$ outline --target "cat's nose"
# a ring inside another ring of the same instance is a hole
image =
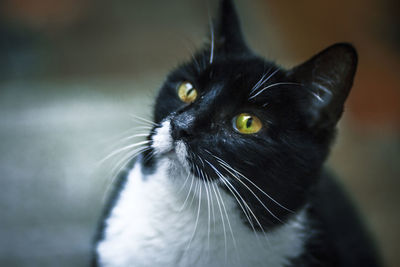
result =
[[[188,114],[183,113],[173,117],[170,122],[171,128],[171,134],[174,140],[178,140],[183,138],[187,138],[193,135],[193,130],[194,116]]]

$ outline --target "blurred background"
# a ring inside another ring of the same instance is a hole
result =
[[[1,0],[0,5],[0,189],[0,266],[86,266],[89,260],[91,240],[107,189],[111,183],[111,170],[115,163],[115,158],[99,164],[102,158],[121,145],[120,139],[133,133],[132,127],[140,125],[130,114],[151,118],[150,112],[154,97],[169,70],[191,56],[191,52],[202,45],[208,33],[208,17],[215,14],[216,1],[189,0],[149,1],[116,0]],[[397,244],[400,239],[399,221],[400,147],[400,2],[396,0],[279,1],[275,0],[236,0],[244,31],[250,45],[260,54],[286,67],[290,67],[303,61],[332,43],[343,41],[352,42],[359,51],[359,67],[353,90],[347,103],[345,116],[341,122],[339,136],[329,161],[359,207],[388,267],[400,266],[400,257]]]

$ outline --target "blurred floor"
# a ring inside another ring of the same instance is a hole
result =
[[[150,118],[150,111],[154,96],[169,69],[189,57],[194,47],[199,47],[207,30],[208,17],[207,8],[203,1],[190,1],[174,0],[163,2],[153,0],[144,2],[121,0],[113,2],[98,1],[95,6],[89,1],[72,5],[49,7],[45,0],[39,2],[49,9],[41,14],[38,1],[33,16],[30,8],[22,9],[23,5],[11,5],[24,2],[7,0],[8,5],[0,19],[0,55],[4,60],[0,61],[0,186],[0,207],[3,211],[0,221],[0,266],[85,266],[89,256],[90,242],[106,191],[111,181],[111,169],[117,161],[109,160],[99,166],[99,161],[121,144],[117,141],[133,132],[132,127],[140,125],[129,114]],[[369,71],[363,71],[356,82],[357,100],[350,101],[330,162],[359,206],[377,240],[388,267],[400,266],[397,244],[400,234],[397,226],[400,215],[397,206],[399,202],[400,152],[400,138],[398,125],[380,121],[378,124],[364,123],[369,114],[381,114],[379,110],[359,108],[360,102],[370,103],[375,87],[370,86],[367,78],[373,76]],[[246,2],[237,0],[246,34],[260,53],[287,65],[297,63],[324,47],[326,39],[311,48],[303,38],[296,49],[296,40],[290,38],[289,30],[296,26],[291,20],[277,20],[279,14],[297,15],[290,7],[271,0],[269,12],[277,16],[265,18],[265,1]],[[384,89],[378,90],[385,101],[385,88],[395,89],[397,78],[387,78],[386,66],[397,66],[396,57],[392,56],[390,64],[386,64],[376,73],[376,81],[385,81]],[[362,64],[369,64],[376,59],[367,61],[369,48],[363,48],[360,56]],[[389,122],[399,119],[393,112],[379,118],[390,118]],[[327,34],[334,41],[342,41],[343,35],[332,36],[329,30]],[[391,96],[391,110],[397,111],[396,98]],[[211,10],[216,1],[210,1]],[[367,46],[359,40],[361,47]],[[283,7],[285,12],[277,12]],[[75,16],[66,16],[72,12]]]

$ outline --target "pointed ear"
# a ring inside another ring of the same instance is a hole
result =
[[[335,127],[336,123],[340,118],[343,111],[343,106],[352,86],[357,64],[357,53],[352,45],[345,43],[339,43],[329,47],[302,64],[292,69],[289,73],[290,78],[302,83],[304,87],[310,94],[305,107],[309,116],[308,121],[310,127],[319,129]]]
[[[220,52],[231,53],[240,53],[247,52],[248,50],[243,37],[240,24],[239,18],[232,0],[223,0],[220,2],[219,13],[216,21],[215,36],[215,49]]]

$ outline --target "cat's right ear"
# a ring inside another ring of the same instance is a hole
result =
[[[219,53],[234,54],[238,54],[250,51],[249,50],[246,44],[241,30],[240,21],[233,2],[232,0],[221,0],[219,9],[219,13],[216,22],[215,32],[212,34],[211,38],[214,43],[216,52]]]
[[[297,82],[301,82],[309,94],[304,106],[305,111],[308,115],[307,122],[310,128],[317,129],[332,129],[336,124],[342,115],[344,104],[352,86],[357,64],[357,53],[352,45],[345,43],[338,43],[327,48],[304,63],[292,69],[289,73],[289,77]]]

